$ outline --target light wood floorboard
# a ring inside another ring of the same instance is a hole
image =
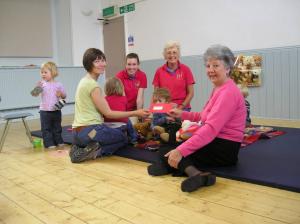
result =
[[[26,137],[22,123],[16,122],[11,125],[3,150],[0,154],[0,223],[35,223],[39,224],[66,223],[88,223],[92,224],[101,223],[135,224],[152,223],[174,224],[183,223],[187,224],[206,223],[218,224],[227,223],[240,224],[263,223],[300,223],[300,194],[293,192],[237,181],[217,177],[217,182],[214,186],[205,188],[193,193],[184,193],[180,191],[180,184],[183,178],[170,176],[156,177],[148,176],[146,171],[147,163],[116,157],[104,158],[80,164],[72,164],[65,153],[70,147],[65,145],[60,155],[53,150],[34,150]],[[292,121],[270,120],[253,118],[254,124],[300,127],[300,121]],[[29,120],[31,130],[40,129],[39,120]],[[73,116],[65,116],[62,124],[70,124]],[[0,132],[4,131],[1,125]]]

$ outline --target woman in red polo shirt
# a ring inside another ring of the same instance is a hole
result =
[[[138,55],[135,53],[129,53],[126,57],[126,61],[125,70],[123,70],[116,74],[116,77],[120,79],[122,81],[127,99],[128,103],[127,104],[127,111],[132,111],[134,110],[143,108],[144,102],[144,89],[147,88],[147,80],[146,75],[144,72],[139,69],[139,64],[140,64]]]
[[[180,47],[179,43],[174,41],[170,41],[165,45],[163,54],[166,61],[166,64],[157,69],[152,83],[154,86],[154,88],[166,88],[170,91],[171,95],[171,102],[178,104],[178,109],[190,111],[191,109],[190,103],[194,95],[194,88],[193,86],[195,83],[193,75],[189,67],[179,62],[180,52]]]

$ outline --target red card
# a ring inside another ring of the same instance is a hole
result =
[[[156,104],[151,104],[150,107],[150,112],[155,113],[168,113],[172,108],[173,110],[173,105],[169,103],[154,103]]]

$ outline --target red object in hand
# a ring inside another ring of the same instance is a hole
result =
[[[154,103],[156,104],[151,104],[150,107],[150,109],[149,109],[151,113],[167,113],[172,109],[175,107],[170,103]]]

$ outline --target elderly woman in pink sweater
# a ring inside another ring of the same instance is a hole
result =
[[[191,192],[196,190],[203,186],[209,186],[214,184],[216,180],[216,176],[208,172],[201,171],[201,169],[211,166],[228,166],[235,165],[238,160],[238,155],[244,132],[246,115],[246,111],[244,99],[239,89],[230,77],[231,72],[234,64],[234,56],[231,50],[227,47],[219,45],[213,45],[205,51],[204,58],[207,75],[214,87],[208,100],[201,112],[188,112],[177,109],[173,109],[169,115],[174,118],[182,118],[180,119],[201,122],[201,127],[194,133],[192,137],[174,149],[164,149],[160,150],[161,158],[161,163],[156,163],[149,166],[148,171],[149,175],[157,176],[172,173],[180,173],[185,174],[189,177],[183,181],[181,185],[181,190],[185,192]]]

